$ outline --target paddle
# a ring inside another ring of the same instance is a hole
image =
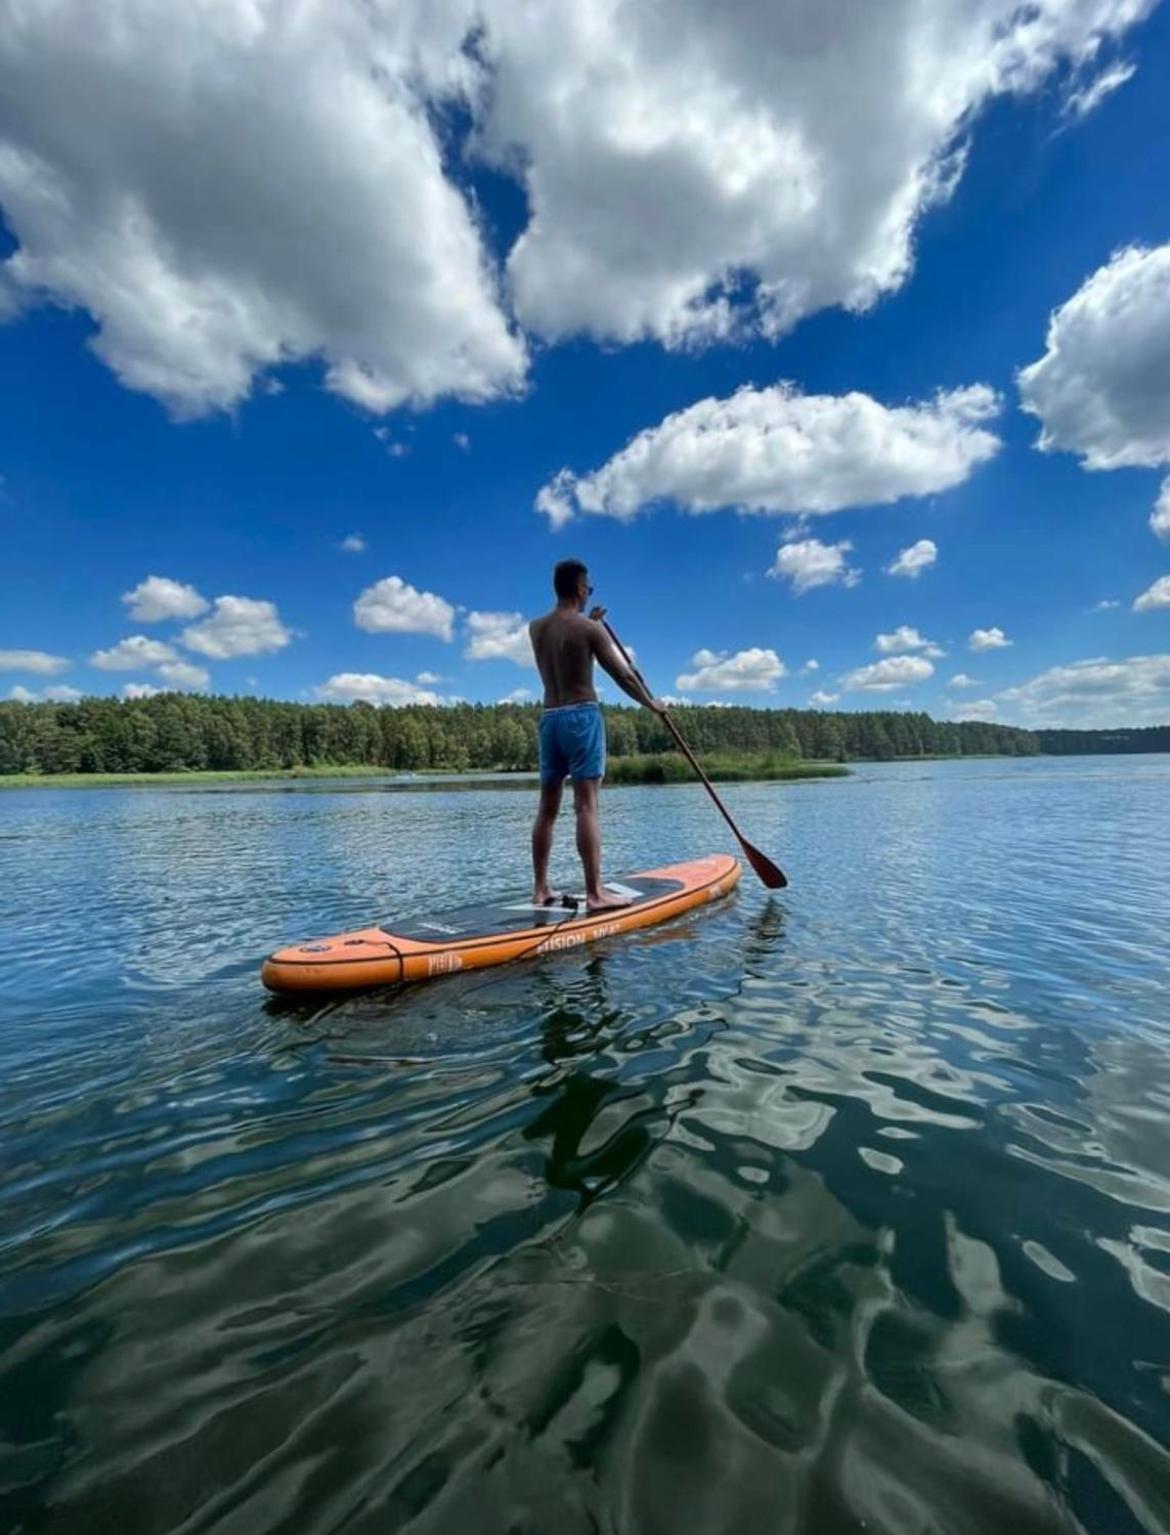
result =
[[[680,749],[700,779],[739,843],[747,860],[763,884],[770,889],[785,888],[788,883],[787,878],[777,865],[745,839],[668,712],[664,711],[662,717]],[[634,664],[628,652],[607,620],[602,617],[601,622],[628,665],[648,692],[651,691],[643,676]]]

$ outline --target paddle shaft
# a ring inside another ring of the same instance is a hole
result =
[[[668,711],[663,710],[662,717],[680,749],[708,791],[726,821],[738,840],[744,840],[736,825]],[[646,681],[608,621],[603,619],[603,625],[630,668],[649,694],[654,696]]]
[[[662,717],[681,751],[700,779],[718,809],[747,856],[755,871],[769,887],[780,887],[787,883],[782,871],[748,842],[741,832],[669,713],[664,709]],[[610,623],[604,617],[601,621],[609,636],[636,677],[650,695],[655,696]],[[776,879],[766,878],[766,872],[774,872]]]

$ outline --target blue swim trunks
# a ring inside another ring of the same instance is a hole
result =
[[[567,775],[575,781],[603,777],[605,770],[605,734],[603,717],[598,702],[588,702],[583,704],[545,709],[539,724],[540,776],[542,784],[560,783]]]

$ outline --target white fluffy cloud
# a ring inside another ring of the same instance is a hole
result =
[[[773,691],[776,682],[787,674],[787,668],[773,649],[755,647],[730,654],[701,648],[692,658],[693,672],[680,674],[675,685],[683,692],[750,691]]]
[[[181,659],[171,645],[140,635],[127,637],[114,647],[94,652],[88,662],[96,668],[109,671],[126,671],[141,668],[154,668],[171,689],[203,691],[210,686],[210,674],[206,669]],[[122,691],[125,697],[148,696],[163,689],[144,684],[126,684]],[[148,691],[135,693],[127,690],[140,686]]]
[[[96,650],[89,658],[89,665],[102,670],[130,670],[142,667],[151,667],[176,661],[178,658],[173,646],[141,635],[134,635],[126,638],[113,647]]]
[[[1014,643],[1007,638],[1002,629],[996,626],[985,629],[974,629],[969,637],[968,644],[970,650],[975,653],[985,652],[1009,647]]]
[[[1137,613],[1170,608],[1170,575],[1164,575],[1153,582],[1151,586],[1133,601],[1132,610]]]
[[[978,680],[964,673],[957,673],[950,680],[949,686],[953,688],[964,689],[969,689],[980,685]]]
[[[343,552],[352,553],[359,553],[364,552],[367,546],[364,537],[358,533],[351,533],[341,540],[339,547]]]
[[[648,335],[671,344],[694,343],[752,326],[777,336],[810,312],[835,304],[860,312],[903,283],[912,267],[914,231],[924,211],[946,199],[962,174],[966,134],[982,105],[995,95],[1036,91],[1061,65],[1084,66],[1153,5],[1145,0],[896,0],[825,7],[789,0],[722,5],[682,0],[670,6],[613,0],[568,7],[550,0],[483,0],[483,51],[494,71],[482,128],[486,152],[523,174],[531,216],[506,265],[517,311],[526,324],[550,338],[581,331],[624,342]]]
[[[193,586],[165,577],[150,575],[135,588],[123,594],[121,600],[127,607],[129,617],[139,622],[155,622],[170,619],[190,619],[208,610],[209,604]]]
[[[226,595],[216,598],[212,615],[197,625],[189,626],[182,631],[181,642],[188,648],[213,659],[229,659],[241,656],[276,652],[291,642],[292,634],[281,621],[275,604],[270,601]]]
[[[995,719],[998,712],[998,706],[994,699],[974,700],[951,706],[949,717],[956,722],[987,722]]]
[[[80,700],[83,696],[82,692],[75,688],[59,684],[46,687],[39,691],[31,690],[21,685],[16,685],[10,690],[9,699],[16,702],[30,703],[46,701],[70,703]]]
[[[922,636],[915,627],[902,625],[890,633],[879,633],[875,640],[875,647],[881,655],[893,655],[911,652],[916,652],[934,658],[942,657],[946,653],[935,643]]]
[[[504,704],[524,704],[532,701],[535,695],[529,688],[519,687],[512,690],[498,701]]]
[[[1170,720],[1170,655],[1158,654],[1113,661],[1106,658],[1093,658],[1050,669],[1023,684],[998,694],[999,699],[1023,725],[1077,728],[1114,728],[1148,724],[1163,724]]]
[[[534,502],[536,511],[546,516],[552,529],[560,529],[573,519],[576,513],[575,492],[577,480],[572,471],[562,468],[549,482],[538,490]]]
[[[471,4],[365,4],[358,0],[190,0],[176,7],[133,0],[96,9],[85,0],[5,0],[0,28],[0,96],[6,104],[0,140],[0,204],[19,248],[2,269],[10,307],[47,300],[87,310],[98,325],[93,347],[127,386],[150,393],[184,416],[230,407],[246,397],[258,372],[289,361],[320,359],[329,388],[375,411],[452,393],[479,400],[515,386],[524,374],[525,353],[500,310],[469,202],[446,176],[431,112],[472,85],[473,64],[462,46],[475,17]]]
[[[938,554],[937,546],[932,540],[922,539],[900,552],[896,558],[886,569],[886,573],[893,576],[901,576],[914,580],[926,569],[936,563]]]
[[[761,513],[826,514],[847,508],[927,495],[954,487],[999,449],[999,439],[982,425],[999,410],[998,396],[984,384],[955,390],[918,405],[888,407],[863,394],[807,397],[786,383],[763,389],[744,387],[727,399],[707,398],[642,431],[600,469],[581,478],[564,469],[537,494],[536,505],[559,528],[577,512],[627,519],[662,500],[695,514],[733,507]]]
[[[184,661],[162,663],[158,668],[158,673],[172,689],[182,690],[205,691],[210,685],[210,674],[207,669]]]
[[[1162,483],[1158,498],[1149,520],[1152,531],[1161,539],[1170,541],[1170,477],[1167,477]]]
[[[815,709],[824,709],[839,701],[839,694],[823,690],[819,690],[810,695],[808,702],[809,706]]]
[[[848,587],[856,586],[861,573],[847,564],[846,556],[853,546],[848,539],[829,546],[814,538],[786,542],[780,545],[773,565],[767,574],[773,578],[790,580],[796,596],[820,586],[838,584]]]
[[[419,591],[396,575],[382,579],[362,592],[353,605],[354,620],[357,626],[369,632],[431,634],[445,641],[452,640],[455,609],[448,601],[432,593]]]
[[[506,659],[522,666],[534,666],[535,662],[528,630],[527,621],[521,613],[472,611],[466,615],[468,642],[464,652],[465,659],[476,661]]]
[[[409,705],[439,706],[443,701],[441,697],[408,681],[376,674],[341,673],[335,675],[315,690],[317,697],[324,701],[347,703],[361,701],[394,707]]]
[[[140,699],[157,696],[166,690],[155,685],[141,682],[128,682],[122,685],[120,692],[122,697],[129,700]]]
[[[18,649],[0,650],[0,671],[5,670],[24,672],[39,675],[57,675],[71,664],[68,659],[38,650]]]
[[[915,655],[898,655],[851,671],[842,680],[842,686],[848,691],[869,691],[884,692],[893,691],[903,686],[927,680],[934,674],[933,664],[923,657]]]
[[[1022,407],[1041,420],[1040,450],[1077,453],[1088,470],[1107,470],[1125,466],[1155,466],[1170,462],[1170,243],[1153,249],[1134,247],[1119,252],[1050,317],[1044,356],[1019,373]]]
[[[141,0],[3,0],[0,34],[0,202],[18,247],[3,269],[0,309],[47,301],[84,309],[96,322],[95,349],[124,382],[189,415],[238,404],[267,368],[317,359],[331,389],[375,411],[453,393],[477,401],[518,387],[526,370],[526,351],[504,308],[546,339],[584,332],[609,340],[691,345],[752,331],[775,337],[827,305],[861,312],[906,281],[920,217],[949,196],[964,170],[965,136],[990,98],[1036,91],[1063,69],[1079,81],[1086,111],[1127,66],[1096,63],[1155,0],[886,0],[829,11],[798,0],[655,4],[602,0],[575,7],[545,0],[203,0],[168,6]],[[486,161],[524,184],[528,218],[499,275],[492,267],[472,197],[457,184],[469,159]]]

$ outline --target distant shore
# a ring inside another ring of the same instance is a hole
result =
[[[468,772],[432,769],[419,773],[397,773],[381,765],[317,765],[284,769],[218,770],[192,770],[152,773],[81,773],[0,775],[0,790],[28,788],[60,788],[196,787],[266,782],[292,782],[340,779],[379,779],[388,786],[407,788],[449,784],[520,785],[534,782],[537,776],[534,772],[503,769]],[[789,781],[847,776],[850,770],[841,764],[777,758],[773,755],[738,755],[714,753],[702,763],[709,777],[715,782]],[[696,775],[680,754],[663,754],[609,758],[606,783],[616,786],[694,782]]]

